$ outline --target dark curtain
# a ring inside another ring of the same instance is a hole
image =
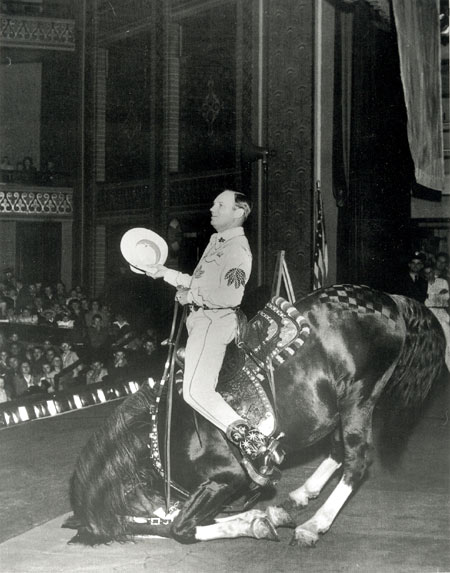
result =
[[[444,177],[442,122],[440,64],[440,28],[437,0],[393,0],[393,9],[398,41],[398,47],[402,80],[408,117],[408,137],[415,168],[415,177],[418,184],[432,189],[443,190]]]
[[[334,167],[336,196],[340,208],[338,216],[337,277],[339,282],[361,283],[389,291],[395,283],[395,276],[400,270],[400,262],[409,248],[410,216],[410,191],[413,178],[413,167],[407,141],[406,119],[395,34],[381,29],[374,23],[369,6],[359,3],[354,10],[352,31],[351,96],[344,87],[350,82],[342,80],[342,74],[348,74],[349,63],[341,61],[349,52],[340,48],[341,36],[348,33],[348,25],[342,26],[338,18],[337,73],[334,132],[335,146]],[[343,120],[350,106],[351,110],[350,132],[346,135],[342,128]],[[345,137],[350,140],[348,177],[345,164]]]

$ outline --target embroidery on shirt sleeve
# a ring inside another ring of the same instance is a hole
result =
[[[230,286],[234,285],[237,290],[241,286],[245,286],[246,282],[246,276],[245,272],[241,269],[237,268],[233,268],[228,271],[225,275],[225,279],[227,280],[227,285]]]
[[[195,271],[193,276],[197,279],[201,277],[204,273],[205,272],[202,266],[199,266]]]

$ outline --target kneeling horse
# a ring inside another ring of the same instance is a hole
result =
[[[389,393],[389,407],[412,411],[423,403],[444,362],[445,340],[439,323],[427,308],[414,300],[373,290],[365,286],[338,285],[313,292],[292,306],[282,299],[272,299],[249,324],[246,341],[257,361],[247,356],[237,367],[223,366],[229,372],[219,380],[218,390],[242,415],[256,424],[277,410],[278,427],[273,430],[284,434],[282,445],[288,459],[290,454],[330,435],[331,447],[329,455],[305,483],[290,493],[284,503],[261,510],[251,509],[240,514],[218,517],[227,505],[255,491],[255,487],[234,447],[219,430],[201,417],[194,418],[192,411],[175,391],[173,403],[170,488],[175,504],[169,508],[164,506],[165,461],[161,456],[165,421],[164,395],[144,383],[139,391],[125,400],[85,446],[77,462],[71,481],[71,504],[74,513],[67,525],[79,530],[72,542],[92,544],[128,539],[137,534],[154,534],[173,538],[183,543],[222,538],[246,536],[258,538],[277,539],[276,527],[294,527],[292,543],[302,546],[315,545],[320,535],[329,529],[345,502],[363,480],[370,462],[373,411],[382,394]],[[319,495],[326,483],[339,470],[341,479],[326,501],[308,521],[296,523],[297,510]],[[272,358],[276,404],[264,390],[263,354]],[[392,428],[384,427],[395,436],[395,416],[391,416]]]

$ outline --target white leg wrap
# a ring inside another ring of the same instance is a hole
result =
[[[294,538],[299,544],[306,545],[313,545],[318,539],[319,533],[325,533],[331,526],[334,520],[352,492],[352,488],[341,479],[339,483],[326,501],[319,509],[312,518],[296,528]]]
[[[216,523],[208,526],[197,526],[195,536],[198,541],[206,541],[216,539],[244,537],[250,537],[258,539],[263,539],[277,540],[278,538],[274,527],[265,512],[260,510],[250,510],[250,511],[228,517],[216,519]]]
[[[309,500],[318,496],[324,486],[342,464],[338,462],[330,457],[327,457],[320,465],[304,484],[289,494],[289,497],[295,502],[297,506],[306,506]]]

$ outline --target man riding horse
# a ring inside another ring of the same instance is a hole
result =
[[[251,211],[251,204],[244,194],[226,189],[217,196],[211,208],[211,224],[217,232],[213,234],[192,276],[168,268],[162,265],[155,265],[145,273],[152,278],[162,278],[177,289],[176,300],[182,305],[189,305],[189,315],[186,322],[188,337],[186,346],[183,385],[183,399],[195,410],[221,430],[233,444],[238,447],[243,457],[243,464],[252,476],[253,472],[262,477],[273,463],[280,464],[284,456],[272,434],[275,428],[252,428],[247,421],[241,418],[216,390],[219,375],[227,346],[236,336],[238,328],[237,314],[252,268],[252,256],[243,225]]]

